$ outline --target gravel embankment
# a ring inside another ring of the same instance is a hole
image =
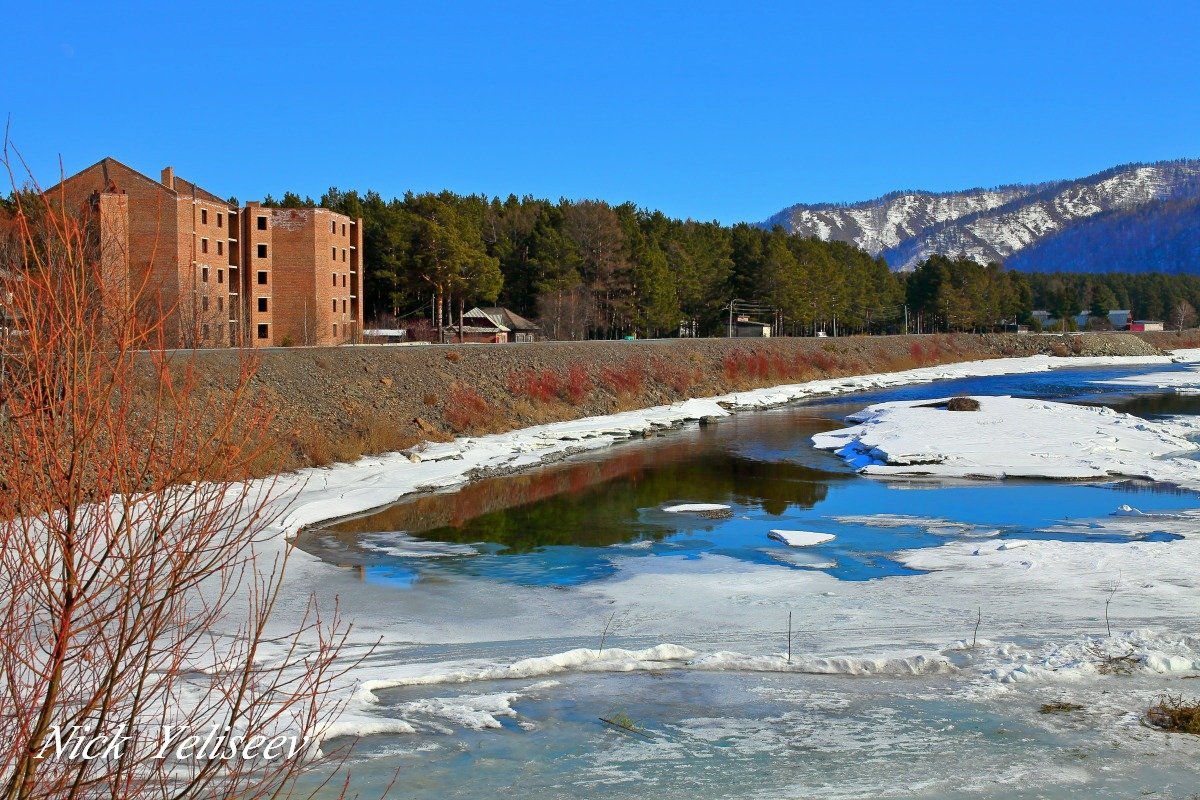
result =
[[[1185,347],[1175,335],[1080,334],[1072,335],[957,334],[912,336],[812,338],[557,342],[505,345],[377,346],[262,350],[254,387],[276,412],[275,432],[280,440],[278,454],[285,468],[349,460],[363,454],[400,449],[423,439],[443,439],[464,433],[492,432],[757,387],[827,377],[883,372],[933,364],[1044,353],[1058,355],[1154,355],[1163,347]],[[207,351],[198,358],[201,370],[214,372],[213,379],[237,366],[237,351]]]

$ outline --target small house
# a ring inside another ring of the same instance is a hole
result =
[[[1114,330],[1123,330],[1127,328],[1131,320],[1131,310],[1110,310],[1107,316]]]
[[[769,338],[771,335],[772,324],[747,320],[739,320],[736,324],[736,336],[740,338]]]
[[[363,330],[363,342],[369,344],[403,343],[408,341],[406,329],[389,329],[376,328]]]
[[[1164,331],[1164,323],[1161,321],[1143,320],[1138,320],[1129,322],[1129,331],[1134,332]]]
[[[541,333],[541,327],[508,309],[497,307],[481,308],[476,306],[462,316],[464,338],[469,337],[471,341],[480,341],[501,343],[506,342],[516,343],[537,341]]]

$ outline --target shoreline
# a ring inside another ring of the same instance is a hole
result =
[[[1044,334],[936,334],[837,338],[697,339],[561,342],[497,345],[386,346],[286,349],[263,352],[203,351],[193,358],[202,380],[218,388],[247,355],[258,362],[252,386],[259,402],[273,409],[270,451],[255,476],[352,461],[362,456],[405,450],[424,441],[509,432],[544,424],[600,416],[754,389],[1001,358],[1055,355],[1064,357],[1161,355],[1165,349],[1200,345],[1200,332],[1154,338],[1126,333]]]
[[[745,411],[772,408],[807,399],[965,377],[1029,373],[1091,366],[1158,365],[1173,363],[1200,363],[1200,349],[1175,351],[1165,356],[1098,356],[998,358],[883,373],[824,379],[759,388],[632,410],[532,426],[500,433],[460,437],[447,442],[426,441],[406,449],[378,456],[364,456],[356,461],[274,475],[277,486],[284,483],[289,509],[273,528],[289,543],[303,528],[373,512],[419,492],[450,489],[478,479],[543,466],[582,452],[601,449],[649,433]],[[308,479],[321,479],[323,485],[318,491],[307,486]]]

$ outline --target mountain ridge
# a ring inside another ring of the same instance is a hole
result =
[[[941,192],[901,189],[873,199],[846,204],[821,203],[792,205],[761,223],[764,228],[780,225],[791,232],[826,240],[846,241],[876,256],[882,255],[894,270],[908,271],[933,253],[970,258],[981,263],[1005,260],[1047,236],[1057,234],[1082,221],[1114,211],[1126,211],[1187,195],[1200,197],[1200,159],[1177,159],[1154,162],[1135,162],[1119,165],[1079,178]]]

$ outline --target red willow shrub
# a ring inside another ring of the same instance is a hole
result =
[[[509,391],[515,396],[526,397],[539,402],[550,402],[563,394],[564,384],[560,376],[551,369],[537,370],[531,368],[510,373],[507,382]]]
[[[682,396],[688,396],[701,381],[703,377],[702,371],[698,368],[688,368],[664,359],[655,359],[651,365],[651,372],[654,380],[663,385],[670,387],[673,391]]]
[[[493,409],[479,393],[470,387],[455,385],[451,390],[447,399],[443,415],[446,421],[456,432],[461,433],[480,427],[491,421],[494,415]]]
[[[591,395],[594,388],[593,381],[585,368],[578,364],[574,364],[569,368],[565,388],[566,398],[572,405],[578,405]]]
[[[919,342],[913,342],[910,346],[910,354],[914,362],[918,364],[934,364],[939,362],[943,356],[943,351],[938,341],[932,339],[924,346]]]
[[[815,372],[830,372],[839,366],[838,358],[822,351],[802,355],[790,360],[782,354],[775,353],[771,354],[746,350],[735,350],[723,358],[723,372],[729,381],[749,381],[758,382],[794,380],[806,377]]]
[[[634,362],[603,367],[600,374],[600,383],[614,395],[620,395],[632,396],[640,394],[644,387],[646,375],[644,364]]]
[[[595,386],[589,373],[582,365],[574,364],[569,367],[565,376],[551,369],[527,369],[509,373],[506,384],[509,392],[516,397],[525,397],[540,403],[549,403],[560,399],[575,405],[582,403],[590,395]]]

